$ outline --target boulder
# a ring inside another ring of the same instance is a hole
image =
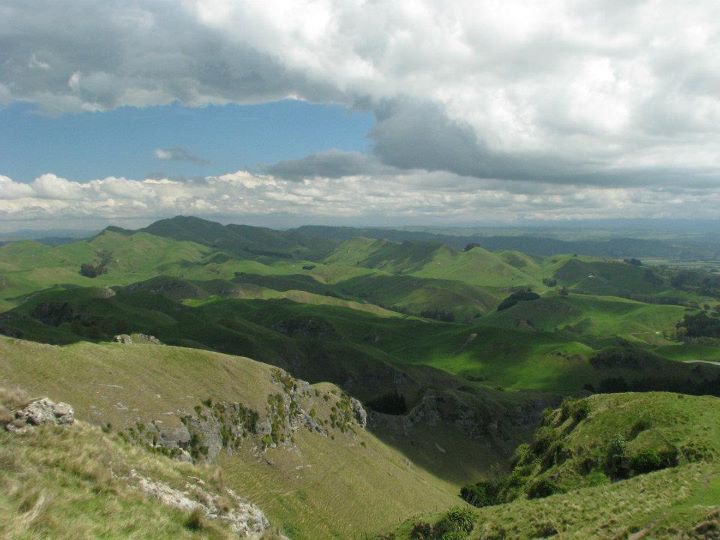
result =
[[[74,410],[68,403],[56,403],[46,397],[32,402],[24,408],[14,412],[14,419],[5,426],[8,431],[19,432],[24,432],[34,427],[45,424],[68,425],[74,423]]]

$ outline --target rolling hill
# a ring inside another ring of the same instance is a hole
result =
[[[219,455],[217,462],[226,486],[259,505],[271,520],[294,538],[311,538],[352,535],[384,528],[420,508],[433,511],[456,503],[456,484],[432,475],[366,429],[351,423],[345,431],[329,426],[341,392],[333,385],[321,384],[308,389],[305,397],[299,398],[305,411],[314,410],[313,416],[324,423],[327,436],[300,427],[293,432],[294,443],[270,448],[257,455],[251,440],[245,441],[239,450]],[[217,402],[238,402],[260,413],[261,422],[271,403],[270,397],[283,392],[284,383],[274,382],[272,367],[248,359],[201,351],[157,345],[115,344],[98,345],[80,344],[62,347],[44,345],[4,338],[0,340],[0,378],[6,386],[20,387],[32,395],[46,395],[73,404],[78,418],[98,426],[111,426],[112,433],[122,433],[134,426],[156,424],[168,429],[180,426],[180,418],[208,399]],[[98,431],[85,431],[79,435],[91,456],[112,444]],[[178,469],[186,475],[193,474],[178,463]],[[357,512],[357,506],[373,508],[367,512]],[[164,460],[164,468],[173,467],[175,462]],[[381,507],[374,504],[381,500],[387,501]]]
[[[720,514],[717,499],[720,488],[718,457],[720,438],[717,429],[720,399],[708,397],[691,397],[680,394],[648,393],[599,396],[566,403],[560,409],[550,411],[530,444],[521,445],[516,451],[512,472],[494,482],[484,482],[463,490],[468,498],[487,507],[471,511],[461,510],[410,520],[396,531],[396,538],[442,538],[446,531],[455,532],[453,538],[534,538],[538,537],[587,538],[710,538],[720,525]]]

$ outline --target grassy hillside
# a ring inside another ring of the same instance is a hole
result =
[[[400,379],[411,397],[420,384],[400,373],[423,366],[463,377],[470,387],[491,387],[558,392],[576,392],[591,384],[597,389],[603,380],[620,376],[629,383],[648,378],[643,369],[652,369],[649,375],[697,381],[712,379],[714,367],[686,365],[657,358],[634,360],[629,364],[592,362],[598,352],[617,343],[613,336],[623,336],[642,347],[667,346],[670,342],[664,335],[685,310],[676,306],[650,305],[616,298],[573,295],[569,297],[547,296],[486,316],[473,325],[386,316],[383,310],[351,305],[328,296],[332,301],[320,302],[306,293],[295,298],[314,303],[300,303],[284,299],[248,299],[205,297],[184,304],[155,292],[156,288],[180,286],[189,295],[198,291],[183,282],[152,281],[115,292],[97,288],[60,290],[36,294],[24,304],[0,317],[0,328],[9,335],[52,343],[70,343],[85,339],[109,341],[115,334],[136,332],[155,335],[166,343],[244,355],[283,367],[310,381],[331,380],[368,400],[392,391]],[[424,378],[429,385],[434,374]]]
[[[577,292],[599,295],[645,295],[659,293],[669,287],[661,275],[651,268],[640,266],[636,266],[617,261],[584,260],[580,258],[570,258],[565,263],[558,267],[553,276],[560,285],[564,285]]]
[[[355,433],[335,431],[328,437],[302,430],[295,433],[295,447],[280,447],[259,455],[246,447],[231,455],[222,456],[219,462],[226,485],[259,505],[272,521],[297,538],[345,537],[388,527],[419,509],[434,511],[456,504],[457,484],[440,479],[410,461],[400,452],[387,445],[369,431],[356,429]],[[48,395],[75,405],[78,418],[100,425],[111,423],[114,431],[141,422],[161,421],[169,427],[178,422],[178,417],[205,399],[239,401],[263,411],[269,394],[275,392],[270,367],[247,359],[202,351],[155,345],[94,345],[86,343],[60,347],[6,339],[0,339],[0,381],[25,388],[32,395]],[[320,418],[330,414],[330,404],[322,396],[339,392],[335,386],[324,384],[315,387],[320,395],[313,406]]]
[[[189,264],[201,264],[210,252],[207,248],[193,243],[174,241],[143,233],[128,235],[108,231],[88,241],[79,241],[54,247],[34,242],[11,243],[0,247],[0,274],[4,277],[0,289],[0,308],[17,304],[17,297],[47,288],[67,285],[86,286],[119,285],[150,278],[164,272],[172,273]],[[80,276],[80,264],[94,262],[97,258],[97,254],[104,250],[112,252],[112,260],[108,273],[94,278]]]
[[[450,538],[465,538],[486,540],[500,538],[539,538],[554,537],[582,540],[616,538],[689,538],[698,539],[709,538],[720,526],[717,501],[720,496],[720,467],[715,463],[692,464],[648,474],[614,484],[591,487],[542,499],[526,500],[470,511],[468,520],[473,526],[468,534],[459,534]],[[397,540],[416,538],[411,531],[448,521],[445,514],[419,517],[406,523],[392,533]]]
[[[530,286],[541,287],[540,279],[506,262],[501,256],[478,247],[462,252],[458,252],[446,247],[435,251],[433,256],[422,268],[412,273],[420,277],[455,280],[474,285],[494,287],[509,287]],[[532,267],[527,269],[532,271]]]
[[[492,506],[471,511],[411,520],[398,530],[397,538],[410,538],[412,531],[448,529],[449,523],[462,530],[454,538],[518,538],[560,536],[564,538],[624,538],[629,537],[674,538],[685,537],[702,538],[705,533],[716,530],[719,523],[717,500],[720,490],[718,459],[720,455],[720,434],[717,428],[720,417],[720,399],[659,393],[594,396],[585,400],[565,403],[563,407],[548,414],[532,443],[518,447],[513,472],[501,481],[496,504],[486,498],[489,492],[484,486],[476,500]],[[441,538],[431,533],[423,538]]]
[[[176,240],[188,241],[212,247],[244,258],[256,256],[268,256],[285,258],[318,259],[330,252],[336,243],[331,241],[308,237],[297,231],[280,231],[269,228],[230,224],[226,225],[190,216],[179,216],[158,221],[142,230],[147,233]]]
[[[77,423],[69,427],[42,427],[21,436],[0,430],[0,461],[3,473],[0,477],[0,537],[17,539],[50,538],[66,539],[87,538],[199,538],[222,539],[237,537],[226,522],[197,517],[191,513],[166,505],[144,493],[140,486],[141,477],[179,491],[187,491],[189,483],[201,487],[208,493],[226,496],[226,485],[218,468],[181,463],[133,446],[84,423]],[[275,534],[267,534],[266,539],[275,538]]]
[[[674,336],[676,324],[682,319],[687,310],[681,306],[653,305],[610,296],[577,295],[561,296],[552,294],[531,302],[521,302],[510,308],[490,315],[482,320],[483,324],[500,328],[523,328],[546,332],[563,331],[579,335],[602,336],[620,336],[630,339],[651,343],[664,344]]]
[[[502,287],[511,287],[525,285],[539,285],[539,279],[506,262],[503,257],[480,248],[474,248],[465,252],[459,252],[449,247],[433,243],[414,243],[408,242],[398,243],[382,240],[356,238],[342,243],[324,262],[328,264],[338,264],[346,266],[361,266],[380,270],[394,274],[409,274],[419,277],[443,280],[451,280],[477,286]]]

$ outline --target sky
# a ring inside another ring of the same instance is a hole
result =
[[[447,225],[549,223],[588,219],[662,219],[713,220],[720,218],[720,3],[710,0],[682,3],[669,0],[455,0],[278,0],[271,2],[221,0],[0,0],[0,231],[34,228],[96,228],[109,223],[140,226],[159,218],[182,214],[234,222],[287,226],[315,223],[366,225]]]

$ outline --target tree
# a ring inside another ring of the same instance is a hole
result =
[[[112,261],[112,252],[105,250],[101,250],[96,253],[96,261],[93,263],[82,263],[80,269],[80,274],[85,277],[94,278],[106,273],[108,272],[108,267]]]
[[[502,301],[496,310],[501,311],[507,309],[515,305],[519,302],[524,301],[531,301],[539,299],[541,297],[536,293],[533,292],[529,289],[518,291],[513,293]]]

